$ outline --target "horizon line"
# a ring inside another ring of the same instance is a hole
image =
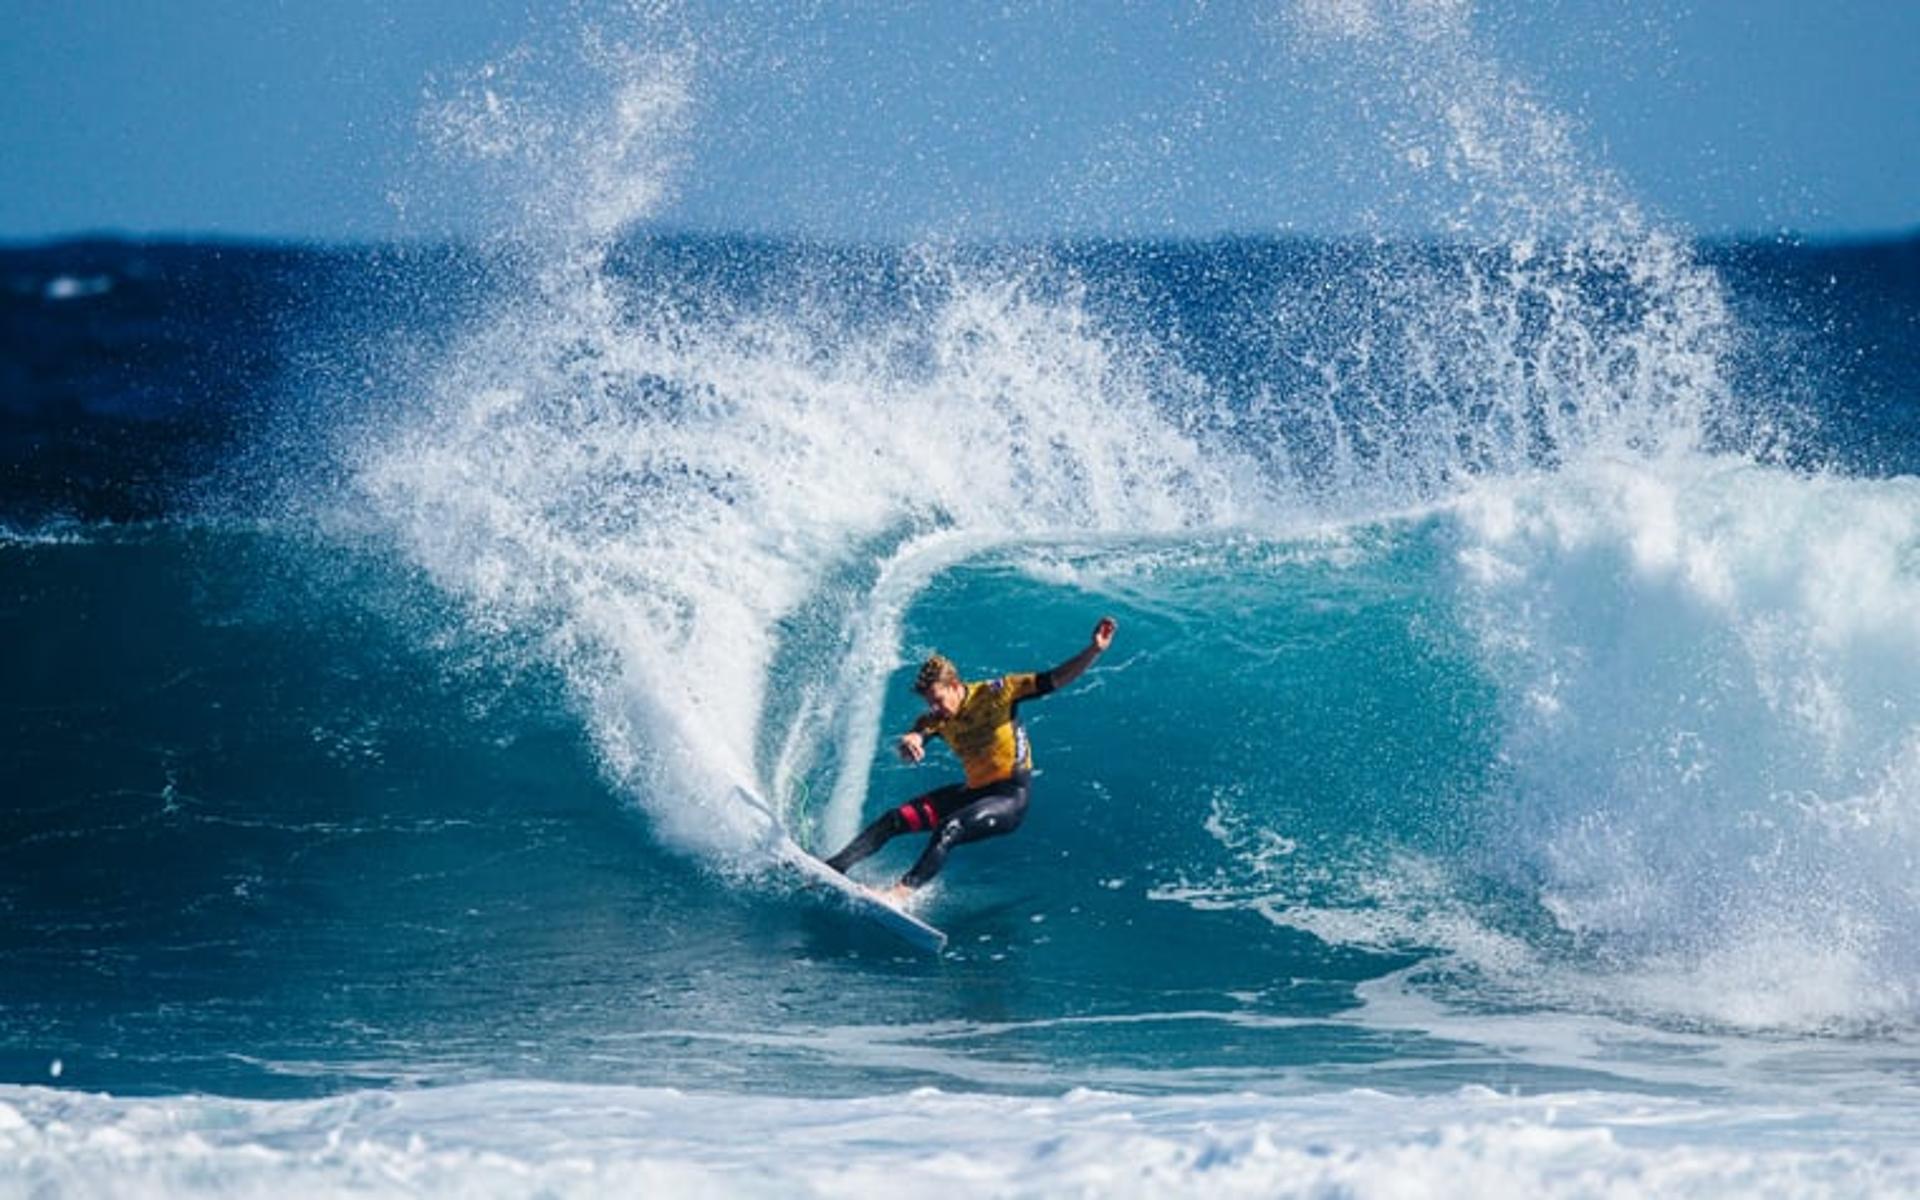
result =
[[[977,236],[939,234],[859,238],[799,231],[709,227],[639,221],[618,231],[609,238],[611,246],[633,240],[695,238],[765,242],[838,249],[895,250],[941,243],[970,250],[1081,244],[1188,245],[1241,242],[1496,243],[1504,238],[1475,239],[1433,230],[1366,231],[1362,230],[1240,229],[1154,233],[1083,231]],[[343,251],[406,248],[469,248],[534,244],[546,239],[471,232],[434,235],[351,236],[301,235],[181,229],[149,230],[103,227],[34,235],[0,234],[0,251],[13,252],[92,244],[199,246],[229,246],[238,248]],[[1772,230],[1681,231],[1688,241],[1701,245],[1766,243],[1825,247],[1881,245],[1920,240],[1920,221],[1906,226],[1812,232],[1788,227]]]

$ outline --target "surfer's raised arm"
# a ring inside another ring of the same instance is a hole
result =
[[[1095,626],[1089,644],[1072,658],[1045,673],[1045,677],[1051,685],[1049,690],[1065,687],[1075,681],[1110,645],[1117,628],[1117,623],[1110,617],[1102,617]]]

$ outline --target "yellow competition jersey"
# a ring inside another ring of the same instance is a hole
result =
[[[1032,770],[1030,744],[1016,714],[1016,705],[1026,698],[1046,695],[1053,690],[1050,673],[1015,673],[993,680],[967,683],[965,696],[955,714],[943,720],[927,712],[915,722],[914,730],[925,737],[942,737],[963,763],[967,787],[981,787]]]

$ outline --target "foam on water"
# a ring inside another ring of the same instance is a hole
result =
[[[1905,1134],[1844,1108],[1722,1104],[1577,1093],[1515,1098],[1478,1088],[1418,1099],[1361,1091],[1305,1096],[1238,1095],[1145,1097],[1082,1090],[1045,1098],[952,1095],[930,1090],[841,1101],[691,1094],[655,1089],[498,1083],[406,1092],[357,1093],[317,1102],[273,1103],[198,1098],[118,1099],[11,1086],[0,1093],[0,1196],[105,1190],[130,1197],[208,1190],[231,1196],[418,1195],[597,1197],[602,1195],[861,1196],[949,1190],[1012,1196],[1376,1196],[1593,1195],[1807,1196],[1908,1193],[1920,1186],[1920,1153]]]
[[[887,612],[822,594],[889,576],[913,578],[919,539],[990,530],[999,538],[1066,529],[1162,530],[1237,519],[1262,501],[1229,484],[1233,461],[1206,453],[1164,401],[1186,384],[1177,369],[1128,349],[1093,324],[1068,283],[1021,269],[975,272],[931,254],[917,268],[904,312],[862,325],[805,285],[784,292],[784,308],[746,312],[719,295],[652,295],[606,266],[620,229],[658,204],[680,141],[688,87],[684,57],[611,52],[596,32],[587,56],[604,77],[609,134],[577,135],[503,91],[513,72],[489,66],[428,116],[448,147],[513,164],[535,240],[516,227],[510,246],[524,287],[418,379],[420,416],[355,449],[360,482],[410,556],[471,607],[478,622],[518,638],[537,630],[536,654],[566,664],[610,773],[642,801],[670,843],[734,857],[758,841],[764,821],[733,789],[783,795],[812,752],[793,738],[797,718],[763,738],[764,695],[783,624],[808,605],[807,621],[841,630],[887,630]],[[857,696],[808,692],[869,677],[854,660],[782,698],[790,714],[845,709]],[[859,654],[891,658],[892,645],[866,637]],[[778,744],[778,778],[761,759],[764,743]]]

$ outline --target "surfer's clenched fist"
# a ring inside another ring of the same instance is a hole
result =
[[[1104,652],[1110,645],[1117,628],[1117,623],[1112,617],[1102,617],[1097,623],[1092,635],[1092,644],[1097,651]]]

